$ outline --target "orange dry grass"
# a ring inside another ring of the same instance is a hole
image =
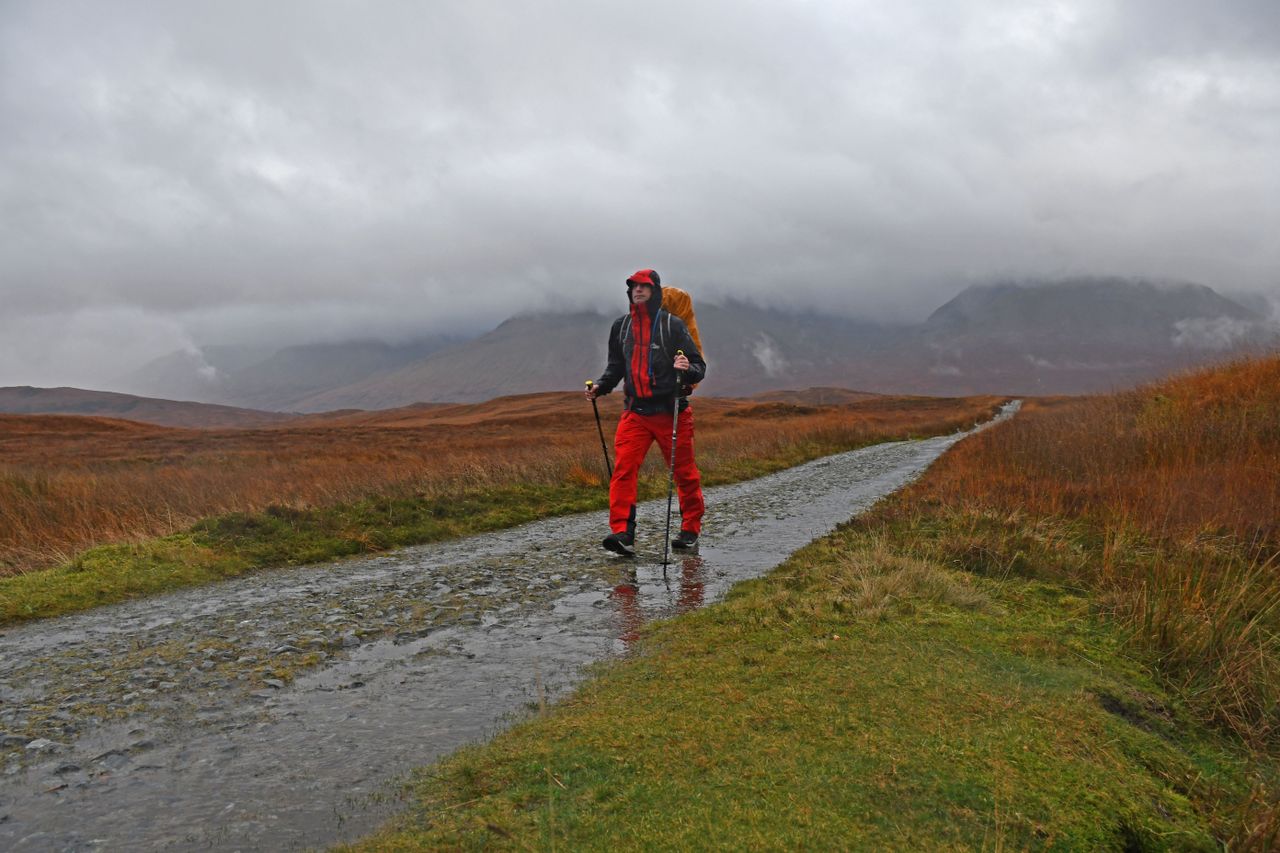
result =
[[[375,495],[431,497],[522,482],[599,484],[605,471],[591,406],[575,394],[543,394],[501,399],[473,406],[412,407],[393,411],[314,417],[271,428],[199,430],[167,428],[108,419],[68,416],[0,416],[0,575],[56,563],[91,545],[165,535],[188,527],[197,519],[237,511],[260,511],[271,505],[305,508],[350,502]],[[940,400],[925,398],[878,398],[847,406],[808,407],[696,398],[698,456],[708,480],[737,463],[803,446],[837,448],[880,438],[953,429],[987,417],[996,399]],[[617,419],[619,401],[616,394],[600,401],[607,439]],[[663,467],[655,452],[649,459],[653,471]]]
[[[1122,394],[1028,405],[1021,416],[956,447],[886,516],[903,518],[918,512],[944,521],[945,534],[935,544],[949,559],[981,571],[1007,572],[1024,568],[1097,588],[1114,616],[1131,629],[1136,643],[1153,651],[1160,670],[1206,714],[1254,743],[1275,744],[1280,732],[1280,356],[1250,358]]]
[[[1224,367],[1189,374],[1128,393],[1039,404],[1032,400],[1015,420],[957,447],[929,478],[929,498],[949,505],[993,507],[1042,516],[1083,516],[1109,524],[1123,524],[1153,536],[1181,540],[1204,535],[1222,536],[1274,552],[1280,544],[1280,357],[1243,360]]]

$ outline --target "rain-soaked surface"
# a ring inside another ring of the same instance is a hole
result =
[[[550,520],[484,536],[333,565],[277,571],[7,630],[0,642],[0,846],[11,850],[290,849],[323,846],[367,833],[400,807],[398,778],[463,744],[484,738],[581,680],[585,664],[625,652],[641,622],[686,611],[716,600],[735,582],[761,575],[795,551],[914,478],[961,435],[885,444],[826,458],[758,480],[707,491],[705,530],[696,555],[676,557],[664,576],[661,560],[665,500],[640,506],[639,557],[617,558],[598,547],[606,528],[603,512]]]

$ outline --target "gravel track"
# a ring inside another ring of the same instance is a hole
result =
[[[640,555],[634,562],[612,557],[598,547],[607,526],[601,512],[543,521],[484,536],[404,550],[382,557],[271,572],[8,629],[0,637],[0,848],[16,850],[302,849],[365,835],[399,808],[403,774],[467,743],[484,738],[581,681],[586,664],[625,652],[640,623],[714,602],[736,581],[761,575],[795,551],[914,478],[964,433],[924,440],[884,444],[833,456],[753,481],[708,490],[706,527],[697,555],[676,559],[664,575],[660,562],[665,500],[640,506]]]

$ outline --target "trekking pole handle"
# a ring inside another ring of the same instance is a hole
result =
[[[591,401],[596,421],[607,469],[610,479],[612,479],[613,469],[605,439],[596,397],[592,394]],[[589,379],[584,382],[589,393],[593,389],[595,383]]]

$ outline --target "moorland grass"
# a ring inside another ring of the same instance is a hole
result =
[[[523,484],[600,484],[605,471],[591,410],[577,394],[553,393],[500,399],[481,404],[324,416],[270,428],[194,430],[88,417],[0,415],[0,577],[63,564],[87,548],[114,543],[134,543],[187,531],[196,521],[236,513],[261,513],[272,507],[306,510],[354,505],[366,500],[455,498]],[[718,476],[741,477],[772,469],[773,459],[797,459],[892,438],[952,431],[988,417],[999,400],[873,397],[850,405],[804,406],[709,398],[696,401],[698,457],[710,483]],[[599,406],[608,432],[620,414],[617,395],[609,396]],[[664,467],[655,452],[647,471],[654,475]]]
[[[1246,359],[1177,377],[1127,393],[1068,401],[1051,407],[1031,405],[1018,418],[956,446],[917,484],[862,523],[894,525],[921,555],[979,574],[1037,576],[1082,587],[1151,656],[1162,676],[1191,699],[1201,714],[1263,749],[1275,746],[1280,728],[1280,355]]]
[[[1159,849],[1212,850],[1245,832],[1231,809],[1251,793],[1250,757],[1223,735],[1198,723],[1179,699],[1125,652],[1124,635],[1095,613],[1088,599],[1059,584],[1014,577],[1003,580],[961,572],[905,554],[888,538],[849,526],[799,553],[768,577],[739,585],[721,605],[647,628],[639,656],[611,665],[553,711],[445,760],[416,778],[412,810],[388,829],[352,849],[363,851],[446,849]]]
[[[197,522],[189,531],[138,543],[106,545],[84,551],[63,567],[0,578],[0,624],[73,612],[117,601],[234,577],[258,569],[314,563],[498,529],[554,515],[585,511],[607,505],[599,489],[580,485],[551,486],[531,484],[425,500],[391,498],[304,510],[273,506],[260,513],[234,513]]]
[[[315,505],[269,505],[260,510],[225,513],[206,518],[174,534],[88,548],[56,567],[0,578],[0,625],[73,612],[108,603],[232,577],[260,569],[321,562],[500,529],[546,517],[606,508],[607,500],[602,476],[585,466],[580,446],[573,455],[545,453],[533,462],[522,459],[537,449],[535,439],[523,442],[518,453],[492,461],[484,470],[459,474],[407,495],[401,490]],[[704,485],[713,486],[765,475],[818,457],[882,441],[949,432],[992,413],[999,400],[988,398],[975,401],[906,401],[901,417],[880,413],[876,423],[847,413],[823,411],[806,427],[788,430],[785,422],[754,430],[749,440],[732,430],[734,441],[712,440],[700,459]],[[641,500],[665,494],[666,474],[653,453],[639,485]],[[452,462],[456,473],[471,464],[465,456]]]

